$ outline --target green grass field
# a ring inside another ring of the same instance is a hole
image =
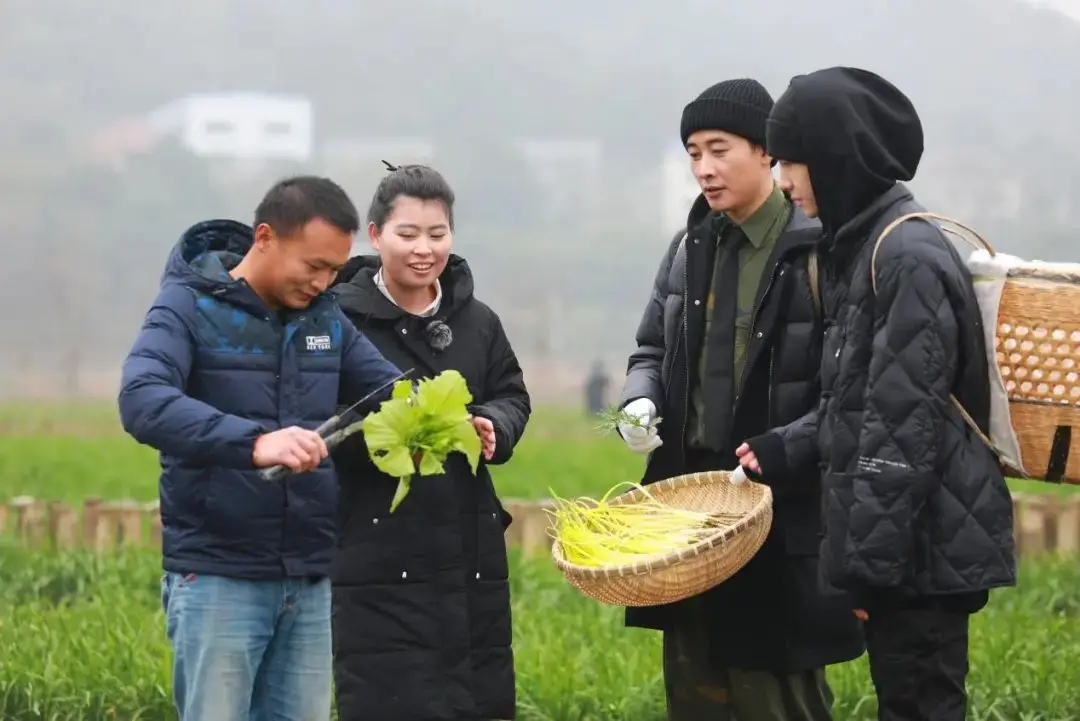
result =
[[[169,696],[169,658],[159,600],[160,560],[156,552],[144,551],[96,557],[83,552],[34,552],[0,544],[0,719],[48,720],[174,719]],[[512,558],[515,637],[521,719],[528,721],[660,721],[664,718],[658,635],[621,627],[621,610],[588,601],[566,584],[547,558],[525,560]],[[975,618],[972,632],[971,719],[1061,721],[1080,716],[1080,566],[1075,559],[1046,559],[1023,567],[1020,588],[996,593],[990,607]],[[21,404],[0,409],[0,500],[22,494],[76,502],[86,497],[155,499],[158,462],[155,453],[123,436],[110,406],[54,406]],[[594,422],[578,412],[540,409],[512,463],[498,470],[497,485],[505,497],[538,498],[552,490],[560,495],[601,494],[615,484],[639,477],[641,462],[616,439],[599,435]],[[836,696],[835,718],[859,721],[876,718],[865,658],[829,669]],[[1069,493],[1076,489],[1037,483],[1016,484],[1016,490]]]
[[[78,502],[86,498],[152,500],[157,497],[158,461],[156,452],[131,440],[121,430],[114,407],[106,404],[62,405],[42,403],[0,406],[0,501],[24,494],[44,499]],[[537,411],[511,465],[492,469],[500,494],[508,498],[542,499],[552,491],[559,495],[601,495],[617,483],[639,480],[643,459],[628,451],[617,437],[597,431],[597,421],[580,412],[542,407]],[[1078,486],[1011,480],[1013,491],[1070,494],[1080,490]]]

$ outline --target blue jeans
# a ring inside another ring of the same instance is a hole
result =
[[[162,580],[162,600],[166,618],[166,630],[173,649],[173,696],[181,721],[329,721],[332,692],[331,589],[329,578],[314,582],[301,579],[278,581],[253,581],[206,575],[166,573]]]

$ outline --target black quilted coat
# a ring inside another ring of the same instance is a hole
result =
[[[336,287],[343,310],[381,352],[401,369],[416,368],[413,378],[430,377],[451,368],[463,374],[475,399],[469,411],[492,420],[497,435],[495,456],[488,462],[482,460],[475,476],[460,453],[447,458],[445,475],[414,477],[409,494],[392,514],[388,510],[397,482],[371,464],[362,434],[351,437],[334,452],[341,485],[339,548],[333,572],[334,679],[340,721],[472,721],[515,718],[516,707],[510,595],[504,532],[512,520],[497,497],[488,466],[508,462],[527,425],[532,409],[521,369],[497,315],[473,295],[473,278],[465,260],[452,255],[442,276],[443,302],[435,319],[412,317],[385,298],[373,282],[378,258],[358,255],[347,264]],[[441,350],[426,338],[428,322],[437,319],[452,328],[452,342]]]
[[[889,598],[984,595],[988,589],[1016,584],[1011,497],[994,454],[967,425],[948,397],[954,394],[985,433],[989,423],[989,383],[983,328],[969,273],[958,252],[935,223],[911,218],[894,229],[874,256],[875,241],[886,225],[901,215],[923,209],[902,184],[885,179],[912,175],[921,155],[922,135],[917,121],[865,87],[861,104],[848,106],[841,122],[814,123],[827,137],[802,138],[819,211],[828,239],[823,252],[822,277],[826,316],[832,319],[824,335],[821,406],[802,420],[751,442],[766,475],[820,462],[823,469],[825,534],[821,555],[823,573],[830,585],[847,591],[864,608]],[[851,78],[841,71],[816,75],[812,88],[793,83],[795,110],[804,121],[814,117],[817,101]],[[872,286],[872,262],[878,287]]]

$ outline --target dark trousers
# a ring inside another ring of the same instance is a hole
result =
[[[965,686],[968,669],[968,643],[969,615],[968,610],[932,605],[920,608],[878,608],[870,613],[865,629],[871,674],[878,700],[878,721],[965,721],[967,698]]]
[[[831,721],[832,693],[826,681],[824,669],[815,669],[793,674],[778,674],[770,672],[719,667],[710,661],[707,636],[699,620],[691,616],[677,620],[673,629],[663,632],[663,668],[669,721]]]
[[[668,721],[832,721],[833,694],[827,682],[824,667],[790,674],[719,666],[710,659],[705,607],[698,598],[681,603],[672,629],[663,633],[663,663]],[[730,468],[734,462],[712,451],[688,448],[683,473]]]

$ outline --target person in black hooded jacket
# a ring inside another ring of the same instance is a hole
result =
[[[511,642],[511,609],[504,531],[512,521],[497,497],[487,465],[508,462],[532,412],[522,372],[497,314],[473,295],[473,278],[466,260],[452,253],[454,193],[439,172],[425,166],[405,166],[392,170],[379,184],[368,214],[368,233],[377,254],[352,257],[333,286],[343,311],[386,357],[424,378],[452,368],[464,375],[475,403],[469,408],[484,449],[475,477],[463,456],[454,453],[445,461],[446,475],[415,478],[408,495],[392,514],[388,510],[398,481],[376,470],[358,433],[332,453],[340,479],[339,546],[332,577],[334,668],[338,714],[342,721],[471,721],[515,718],[515,678]]]
[[[923,210],[903,183],[914,176],[924,148],[921,122],[909,99],[885,79],[862,69],[835,67],[796,77],[776,103],[767,123],[767,151],[780,161],[781,183],[806,214],[820,219],[827,237],[822,256],[822,292],[827,318],[821,374],[822,398],[817,409],[798,421],[750,440],[737,450],[742,465],[767,477],[818,464],[823,470],[825,532],[820,565],[827,584],[848,592],[864,625],[881,721],[964,720],[969,616],[986,605],[989,589],[1016,585],[1011,498],[996,456],[964,418],[960,405],[984,434],[989,432],[989,375],[981,316],[966,265],[936,223],[917,218],[903,220],[879,246],[881,231],[903,215]]]

